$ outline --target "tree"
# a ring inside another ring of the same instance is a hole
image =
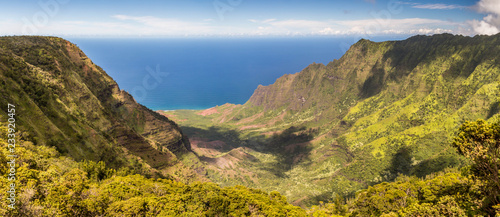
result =
[[[468,122],[463,123],[459,130],[458,134],[453,141],[453,145],[458,151],[462,155],[474,161],[470,168],[470,174],[473,178],[482,182],[482,186],[485,198],[483,202],[484,209],[492,216],[495,214],[495,208],[500,205],[500,180],[499,176],[500,170],[500,123],[490,124],[487,123],[483,120],[479,120],[475,122]]]

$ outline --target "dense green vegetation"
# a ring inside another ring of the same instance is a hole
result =
[[[312,64],[299,73],[283,76],[270,86],[259,86],[245,105],[223,105],[204,111],[183,111],[167,112],[181,127],[194,144],[193,149],[207,164],[208,177],[213,181],[225,186],[239,184],[263,189],[267,191],[278,190],[294,204],[306,206],[334,200],[337,194],[347,199],[353,197],[357,191],[379,183],[392,181],[401,174],[423,178],[430,174],[449,168],[460,168],[468,164],[466,159],[458,154],[449,144],[462,123],[482,119],[494,122],[498,117],[500,94],[500,35],[467,37],[443,34],[431,36],[415,36],[406,40],[375,43],[368,40],[361,40],[350,48],[343,57],[326,65]]]
[[[357,193],[355,198],[346,203],[340,198],[335,202],[312,207],[310,213],[314,216],[344,215],[353,216],[498,216],[500,212],[499,180],[500,164],[500,123],[487,123],[481,119],[475,122],[466,122],[460,127],[458,135],[454,139],[452,144],[460,154],[468,158],[471,162],[470,166],[463,168],[461,172],[451,170],[447,170],[427,176],[424,180],[416,177],[400,176],[394,182],[377,184]]]
[[[289,204],[284,196],[275,191],[270,193],[241,186],[226,187],[222,188],[213,183],[203,183],[197,182],[187,185],[170,179],[148,178],[123,169],[117,171],[107,168],[103,162],[85,161],[78,163],[70,158],[62,156],[54,147],[37,146],[21,137],[18,138],[17,153],[23,157],[18,158],[16,172],[17,178],[15,182],[17,195],[16,209],[9,208],[7,203],[0,203],[0,215],[5,216],[239,216],[478,216],[500,214],[500,207],[497,182],[500,163],[499,153],[500,149],[498,136],[500,132],[500,124],[489,124],[481,121],[464,123],[453,143],[460,153],[471,159],[472,164],[459,173],[455,170],[448,170],[427,176],[425,179],[401,175],[394,182],[377,184],[357,193],[355,197],[346,201],[339,194],[333,203],[321,203],[307,211]],[[0,184],[5,189],[10,183],[5,162],[9,153],[6,148],[1,148],[0,159],[4,162],[0,168]],[[4,123],[0,129],[2,135],[8,134]],[[6,139],[0,138],[0,145],[7,147]],[[7,195],[1,194],[0,200],[7,201]],[[491,168],[496,169],[496,173],[491,173]]]
[[[7,108],[8,103],[16,104],[17,178],[16,182],[17,210],[8,209],[8,203],[0,203],[0,215],[7,216],[473,216],[498,215],[500,211],[500,120],[499,116],[500,86],[500,35],[468,37],[444,35],[416,36],[403,41],[375,43],[367,40],[358,41],[342,58],[327,65],[313,64],[297,74],[283,76],[270,86],[260,86],[245,105],[227,104],[203,111],[178,111],[162,112],[167,118],[138,104],[74,45],[59,38],[45,37],[0,37],[0,107]],[[0,187],[9,189],[6,135],[7,110],[2,108],[0,126]],[[7,194],[0,194],[0,200],[7,201]]]
[[[222,188],[213,183],[204,183],[196,182],[188,185],[169,179],[160,178],[154,179],[135,174],[124,168],[117,171],[107,168],[103,162],[85,161],[77,163],[72,159],[61,155],[55,148],[37,145],[23,139],[18,139],[18,147],[16,151],[22,157],[18,158],[16,187],[17,199],[16,209],[9,209],[5,193],[0,194],[0,216],[7,216],[176,216],[306,216],[305,211],[298,207],[288,204],[285,197],[276,192],[266,192],[241,186],[226,187]],[[2,161],[0,169],[0,185],[4,190],[11,183],[6,176],[8,169],[5,162],[8,153],[6,148],[2,148],[0,154]],[[6,124],[2,123],[0,134],[7,135]],[[0,142],[1,147],[7,147],[6,141],[2,135]]]
[[[204,170],[195,155],[188,151],[189,143],[175,123],[139,104],[127,93],[119,89],[115,81],[96,65],[75,45],[60,38],[20,36],[21,37],[0,37],[0,115],[7,115],[7,104],[13,104],[16,108],[16,122],[18,127],[25,132],[27,139],[37,145],[45,145],[56,148],[58,152],[79,161],[85,160],[102,161],[112,168],[116,169],[126,167],[138,173],[150,176],[173,176],[180,180],[191,181],[200,180]],[[169,172],[174,169],[177,173]]]
[[[475,122],[467,122],[462,125],[460,129],[460,132],[453,142],[453,146],[457,148],[459,153],[465,156],[473,161],[468,172],[471,178],[477,180],[480,185],[481,193],[484,197],[482,204],[482,208],[487,211],[491,215],[496,212],[500,212],[500,127],[500,123],[490,124],[486,123],[482,120]]]

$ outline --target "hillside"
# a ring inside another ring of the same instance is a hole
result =
[[[9,189],[8,193],[0,194],[0,216],[233,216],[306,216],[306,211],[287,202],[286,198],[276,192],[267,192],[242,186],[222,187],[206,181],[204,165],[192,151],[189,141],[175,122],[135,102],[132,96],[119,88],[115,81],[96,65],[75,45],[63,39],[54,37],[0,37],[0,107],[4,108],[0,112],[0,145],[5,148],[0,149],[0,185],[2,189]],[[15,141],[15,156],[9,151]]]
[[[11,181],[7,175],[0,175],[0,186],[4,189],[11,189],[15,183],[15,202],[11,208],[9,193],[0,194],[0,216],[46,216],[50,217],[61,216],[219,216],[306,216],[305,210],[287,203],[285,198],[277,192],[268,193],[261,190],[238,186],[222,188],[214,183],[207,182],[203,183],[197,182],[188,184],[165,178],[147,178],[138,174],[128,174],[122,170],[117,171],[108,167],[102,162],[87,161],[77,162],[70,157],[61,155],[55,148],[41,145],[35,145],[30,141],[18,138],[16,147],[17,153],[22,153],[22,157],[16,158],[16,181]],[[0,174],[10,174],[6,161],[10,159],[8,150],[4,147],[0,152]],[[0,133],[4,135],[8,134],[7,123],[1,122]],[[7,147],[7,139],[0,137],[0,145]]]
[[[245,105],[228,104],[201,111],[182,110],[156,113],[137,103],[100,68],[92,63],[76,46],[65,40],[53,37],[0,37],[0,104],[5,110],[0,111],[0,145],[4,147],[0,152],[0,186],[5,189],[14,189],[16,202],[12,205],[12,194],[1,194],[0,215],[6,216],[248,216],[491,216],[500,214],[499,164],[500,124],[499,112],[500,88],[500,35],[468,37],[445,35],[417,36],[401,41],[376,43],[366,40],[358,41],[342,58],[327,65],[313,64],[297,74],[283,76],[270,86],[260,86]],[[12,176],[12,154],[8,148],[14,135],[16,145],[15,172]]]
[[[61,153],[76,160],[102,161],[112,168],[125,170],[146,175],[169,176],[183,181],[202,180],[203,168],[196,157],[190,150],[189,142],[175,123],[167,118],[135,102],[131,95],[119,88],[115,81],[96,65],[75,45],[63,39],[52,37],[26,37],[0,37],[0,104],[2,117],[7,117],[7,103],[15,105],[17,111],[16,122],[18,129],[22,131],[21,137],[38,145],[44,145],[55,148]]]
[[[494,122],[498,120],[500,89],[500,35],[467,37],[443,34],[431,36],[415,36],[402,41],[372,42],[368,40],[361,40],[352,46],[339,60],[335,60],[326,65],[312,64],[297,74],[285,75],[269,86],[259,86],[246,104],[240,105],[227,104],[202,111],[172,111],[163,113],[178,123],[189,138],[193,149],[207,165],[208,176],[211,180],[224,186],[237,184],[269,190],[277,190],[295,204],[304,206],[332,200],[339,196],[350,199],[359,190],[378,183],[394,180],[399,174],[421,177],[450,168],[459,168],[468,164],[449,144],[462,122],[469,120],[484,119]]]

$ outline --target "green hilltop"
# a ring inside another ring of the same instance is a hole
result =
[[[467,37],[442,34],[431,36],[415,36],[403,41],[374,42],[361,40],[352,46],[341,58],[326,65],[312,64],[297,74],[285,75],[269,86],[259,86],[248,102],[242,105],[227,104],[201,111],[186,110],[155,112],[139,104],[73,44],[60,38],[27,36],[0,37],[0,134],[0,162],[0,187],[10,189],[8,138],[12,130],[8,123],[8,104],[15,105],[16,160],[16,209],[8,208],[8,194],[1,194],[0,215],[5,216],[482,216],[500,214],[499,168],[500,164],[500,88],[500,35]]]
[[[415,36],[402,41],[373,42],[368,40],[361,40],[352,46],[341,58],[326,65],[312,64],[299,73],[285,75],[269,86],[259,86],[246,104],[240,105],[227,104],[202,111],[173,111],[164,113],[179,124],[191,141],[193,149],[207,165],[208,176],[211,180],[224,186],[239,184],[271,191],[276,190],[285,195],[293,204],[307,206],[324,201],[332,201],[338,196],[352,199],[357,191],[382,182],[392,181],[399,175],[423,177],[448,168],[459,168],[468,164],[449,144],[462,122],[469,120],[484,119],[494,122],[498,120],[500,89],[500,35],[467,37],[443,34],[431,36]]]
[[[15,105],[17,111],[16,122],[19,129],[23,131],[23,137],[37,145],[44,145],[56,148],[59,152],[79,161],[85,160],[102,161],[113,168],[129,170],[147,175],[174,176],[181,180],[198,180],[203,171],[201,165],[197,166],[197,158],[189,150],[189,142],[183,135],[177,124],[139,104],[126,92],[119,89],[115,81],[96,65],[75,45],[63,39],[52,37],[23,37],[0,37],[0,87],[0,104],[2,117],[6,117],[8,103]],[[169,172],[174,168],[180,172],[176,174]]]
[[[288,204],[287,199],[276,192],[266,192],[241,186],[223,188],[207,181],[204,165],[191,150],[189,141],[175,122],[135,102],[131,95],[120,89],[114,80],[95,64],[75,45],[61,38],[51,37],[20,36],[16,37],[0,37],[0,96],[0,134],[0,146],[0,185],[3,190],[15,189],[15,209],[11,209],[10,193],[0,193],[0,216],[196,216],[200,215],[217,216],[237,215],[272,216],[280,215],[306,216],[304,209]],[[8,163],[12,158],[8,148],[12,137],[7,134],[15,135],[16,148],[15,181],[10,180],[11,167]],[[16,120],[8,122],[10,117]]]

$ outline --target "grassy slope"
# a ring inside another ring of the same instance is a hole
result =
[[[375,43],[365,40],[358,41],[340,60],[335,60],[326,66],[319,64],[310,65],[300,73],[283,76],[270,86],[260,86],[245,105],[224,105],[204,111],[175,111],[166,113],[178,123],[194,144],[193,149],[206,161],[210,179],[224,185],[242,184],[267,190],[278,190],[296,204],[310,204],[322,200],[329,200],[337,194],[352,196],[357,190],[380,182],[393,180],[399,174],[415,175],[421,177],[448,167],[462,166],[464,162],[449,145],[449,139],[464,120],[497,119],[499,97],[500,63],[500,36],[477,36],[473,38],[444,34],[432,36],[416,36],[403,41]]]
[[[136,174],[129,174],[107,168],[103,162],[96,163],[92,161],[76,162],[72,158],[63,156],[54,148],[41,145],[35,145],[18,135],[16,153],[23,157],[16,158],[16,179],[15,183],[16,199],[15,209],[8,208],[7,194],[0,194],[0,215],[8,217],[27,216],[167,216],[307,216],[305,210],[287,203],[286,198],[275,192],[266,192],[241,186],[227,187],[223,188],[213,183],[207,182],[203,183],[197,182],[188,184],[168,179],[157,178],[149,178]],[[6,163],[9,158],[10,152],[5,148],[0,150],[0,187],[6,190],[13,182],[6,177],[10,168]],[[0,134],[7,135],[7,122],[0,122]],[[1,147],[7,147],[7,140],[1,135],[0,142]]]
[[[79,161],[84,160],[104,161],[113,168],[126,167],[144,174],[155,172],[172,175],[181,180],[199,179],[197,171],[203,174],[203,169],[199,164],[196,156],[186,149],[190,146],[175,123],[137,103],[129,94],[119,89],[115,81],[99,67],[92,63],[81,50],[69,42],[59,38],[49,37],[0,37],[0,44],[0,107],[0,114],[6,118],[7,103],[15,104],[17,113],[16,120],[18,128],[24,131],[28,139],[38,145],[55,146],[58,151]]]

